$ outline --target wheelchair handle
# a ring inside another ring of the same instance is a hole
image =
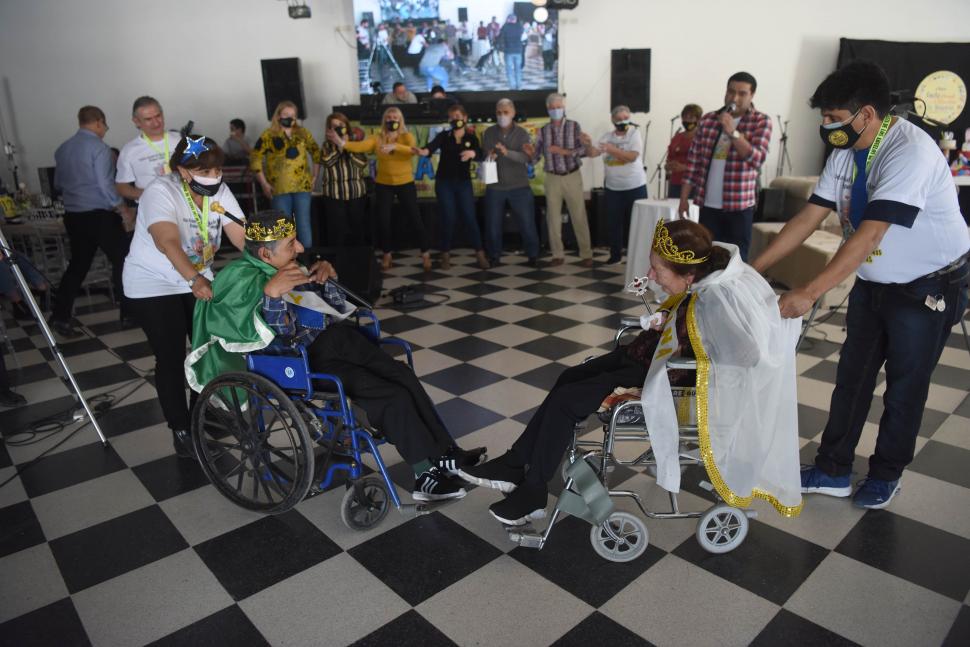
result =
[[[621,327],[626,328],[640,327],[640,321],[639,317],[625,316],[621,318],[620,325]]]

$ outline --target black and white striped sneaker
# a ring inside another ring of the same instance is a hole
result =
[[[463,498],[466,494],[466,490],[436,467],[432,467],[427,471],[423,472],[416,480],[412,496],[416,501],[436,501]]]
[[[443,471],[456,476],[460,470],[464,468],[479,465],[487,460],[486,448],[482,447],[475,448],[471,450],[464,450],[454,445],[444,454],[433,461],[434,466]]]

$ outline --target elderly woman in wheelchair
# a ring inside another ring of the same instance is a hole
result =
[[[518,439],[504,455],[478,466],[461,468],[458,475],[471,483],[500,490],[509,496],[489,506],[490,514],[506,525],[519,526],[545,515],[549,482],[557,473],[565,452],[577,457],[577,431],[597,409],[624,400],[611,395],[643,385],[642,393],[635,393],[642,438],[650,441],[649,460],[631,463],[653,465],[658,484],[674,496],[680,485],[683,444],[683,420],[679,421],[674,396],[684,386],[694,387],[694,371],[674,368],[685,365],[684,359],[696,358],[696,431],[693,437],[717,497],[740,508],[756,497],[770,501],[781,513],[792,516],[801,511],[794,359],[797,323],[780,318],[775,294],[763,278],[741,260],[736,246],[713,242],[709,230],[693,222],[682,220],[658,224],[651,251],[650,279],[670,296],[655,315],[640,317],[641,333],[630,343],[564,371]],[[615,420],[606,424],[609,436],[602,444],[594,465],[604,483],[612,460]],[[519,532],[512,539],[539,548],[542,541],[525,542]],[[608,491],[609,496],[635,496],[628,492]],[[633,409],[633,401],[616,407]],[[619,535],[603,531],[614,539]]]
[[[327,261],[318,261],[306,271],[295,262],[302,250],[291,219],[277,211],[256,213],[246,224],[246,248],[242,258],[229,264],[215,278],[212,301],[199,303],[194,316],[193,349],[186,361],[186,374],[191,387],[203,393],[194,413],[193,440],[202,465],[219,490],[238,503],[271,512],[286,510],[301,499],[313,474],[307,474],[308,444],[297,438],[304,427],[315,440],[318,466],[331,467],[318,487],[327,488],[335,469],[347,469],[352,480],[361,475],[360,451],[372,452],[385,483],[371,477],[370,485],[384,491],[378,497],[397,499],[376,448],[384,436],[416,473],[412,497],[419,502],[462,498],[466,493],[454,472],[484,460],[484,448],[467,451],[458,448],[410,366],[382,351],[381,342],[404,346],[410,364],[410,348],[402,340],[380,339],[379,323],[372,313],[350,304],[335,283],[336,273]],[[357,487],[357,506],[373,504],[364,488]],[[346,463],[330,465],[335,456],[344,455]]]

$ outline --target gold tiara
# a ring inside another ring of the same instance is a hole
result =
[[[695,252],[688,250],[682,252],[672,239],[666,226],[662,219],[658,221],[655,231],[653,245],[653,250],[664,259],[677,264],[686,264],[690,265],[703,263],[708,260],[709,255],[697,259]]]
[[[251,241],[260,242],[278,241],[294,235],[296,231],[294,223],[290,220],[286,218],[279,218],[272,227],[266,227],[262,224],[258,222],[251,222],[247,223],[245,231],[245,238]]]

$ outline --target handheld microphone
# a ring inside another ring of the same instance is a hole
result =
[[[734,102],[730,102],[718,110],[716,114],[722,114],[726,112],[732,113],[736,110],[737,106]]]
[[[180,134],[183,138],[187,136],[192,133],[192,129],[194,128],[194,120],[190,120],[179,130]]]

